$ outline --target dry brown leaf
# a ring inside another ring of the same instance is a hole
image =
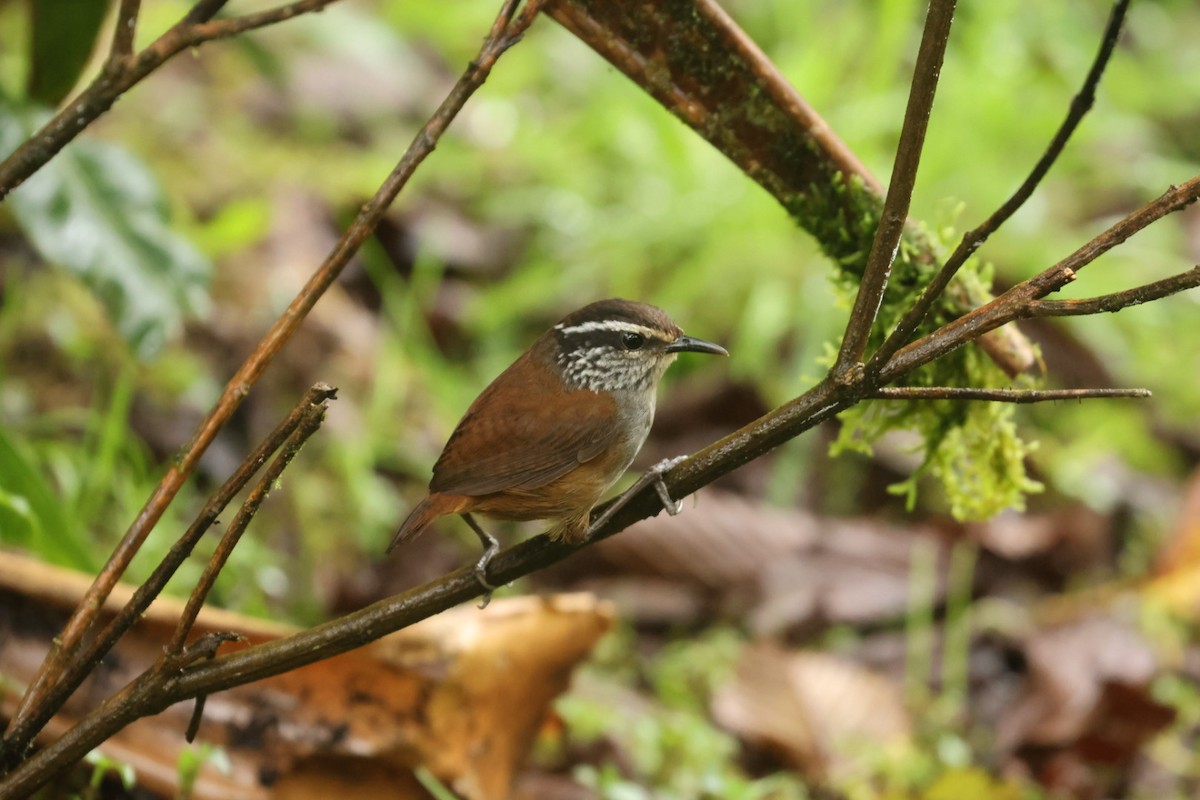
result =
[[[987,521],[967,526],[967,530],[973,538],[990,551],[1008,560],[1022,560],[1052,552],[1068,564],[1071,571],[1078,571],[1079,566],[1099,563],[1110,559],[1112,548],[1112,524],[1109,517],[1080,504],[1075,504],[1043,514],[1009,512],[1001,514]]]
[[[612,608],[591,594],[501,599],[482,611],[472,606],[453,609],[365,647],[271,678],[209,697],[199,738],[225,747],[233,767],[229,776],[205,766],[196,787],[195,798],[378,797],[383,786],[393,798],[428,796],[412,779],[412,769],[421,765],[467,800],[504,799],[552,700],[569,682],[572,669],[612,624]],[[89,581],[86,576],[0,553],[0,672],[19,684],[29,680],[50,640]],[[161,598],[46,730],[53,737],[152,662],[160,654],[182,604]],[[103,746],[105,753],[136,768],[140,786],[171,797],[176,793],[177,765],[192,704],[183,702],[160,715],[135,722]],[[289,634],[292,628],[207,608],[194,633],[235,630],[256,643]],[[107,609],[127,599],[129,587],[119,587]],[[10,714],[17,697],[10,689],[0,710]]]
[[[764,643],[748,648],[742,655],[733,680],[715,694],[712,712],[719,723],[746,739],[772,750],[811,778],[823,781],[854,768],[851,754],[864,742],[885,746],[906,743],[911,736],[911,723],[897,686],[885,678],[849,660],[824,653],[805,651],[786,651],[774,644]]]
[[[688,596],[687,589],[697,587],[728,610],[743,615],[758,634],[772,634],[816,620],[856,623],[900,615],[907,607],[913,546],[928,532],[884,524],[872,519],[827,519],[798,510],[773,508],[727,492],[708,489],[680,516],[661,515],[641,522],[620,535],[601,542],[595,549],[598,556],[622,571],[640,576],[632,590],[605,588],[633,606],[623,605],[635,619],[655,618],[672,610],[683,616],[694,615],[699,601]],[[669,590],[649,592],[643,575],[680,583],[674,603],[661,602]],[[939,549],[939,563],[945,562],[940,541],[927,536]]]
[[[1144,638],[1130,624],[1111,616],[1096,615],[1039,631],[1028,638],[1023,647],[1028,669],[1026,684],[1021,696],[998,725],[999,743],[1002,750],[1011,750],[1022,746],[1061,747],[1070,745],[1093,733],[1091,726],[1101,718],[1109,686],[1140,687],[1143,691],[1158,670],[1158,659]]]
[[[621,534],[597,544],[597,555],[629,572],[681,579],[711,589],[725,589],[754,579],[766,564],[781,556],[812,548],[819,533],[815,517],[802,512],[772,508],[731,493],[707,488],[693,500],[685,501],[684,512],[674,516],[663,514],[637,523]]]

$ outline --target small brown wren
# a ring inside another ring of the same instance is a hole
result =
[[[654,417],[658,381],[680,351],[729,355],[717,344],[686,336],[664,311],[650,305],[619,299],[597,301],[570,314],[545,333],[477,397],[458,424],[433,469],[429,495],[413,509],[396,534],[388,550],[416,537],[437,517],[459,513],[486,546],[474,572],[482,585],[490,590],[485,567],[500,545],[474,522],[472,511],[503,520],[553,520],[552,538],[578,544],[587,538],[591,508],[627,469],[646,439]],[[662,462],[636,489],[655,479],[665,506],[674,514],[679,506],[668,497],[659,472],[674,462]]]

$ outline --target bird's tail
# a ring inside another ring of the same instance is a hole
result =
[[[418,537],[433,520],[440,516],[465,511],[465,497],[435,493],[429,495],[414,507],[393,538],[386,551],[389,553],[398,546]]]

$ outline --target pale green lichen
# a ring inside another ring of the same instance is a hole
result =
[[[1042,485],[1027,476],[1025,458],[1037,445],[1023,441],[1016,430],[1014,405],[993,402],[909,400],[867,402],[841,414],[842,429],[830,452],[835,455],[846,450],[869,452],[882,435],[897,429],[913,430],[921,436],[922,464],[910,478],[889,488],[892,492],[906,497],[910,508],[914,505],[919,482],[925,475],[941,483],[950,512],[957,520],[985,519],[1007,508],[1023,509],[1025,495],[1042,490]],[[938,242],[923,229],[907,231],[869,346],[877,347],[918,295],[935,268],[918,257],[922,253],[937,252]],[[968,344],[911,373],[902,380],[903,385],[998,388],[1012,385],[1011,379],[980,349]],[[990,296],[991,268],[971,258],[957,276],[963,295],[977,302]],[[919,337],[962,312],[948,302],[934,308],[917,333]],[[839,290],[851,298],[858,285],[858,276],[846,271],[834,279]]]

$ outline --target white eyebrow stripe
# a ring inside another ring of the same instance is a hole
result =
[[[600,321],[590,321],[564,328],[561,323],[555,326],[555,329],[566,335],[598,331],[638,333],[650,337],[662,339],[661,333],[651,328],[635,323],[617,320],[604,320]]]

